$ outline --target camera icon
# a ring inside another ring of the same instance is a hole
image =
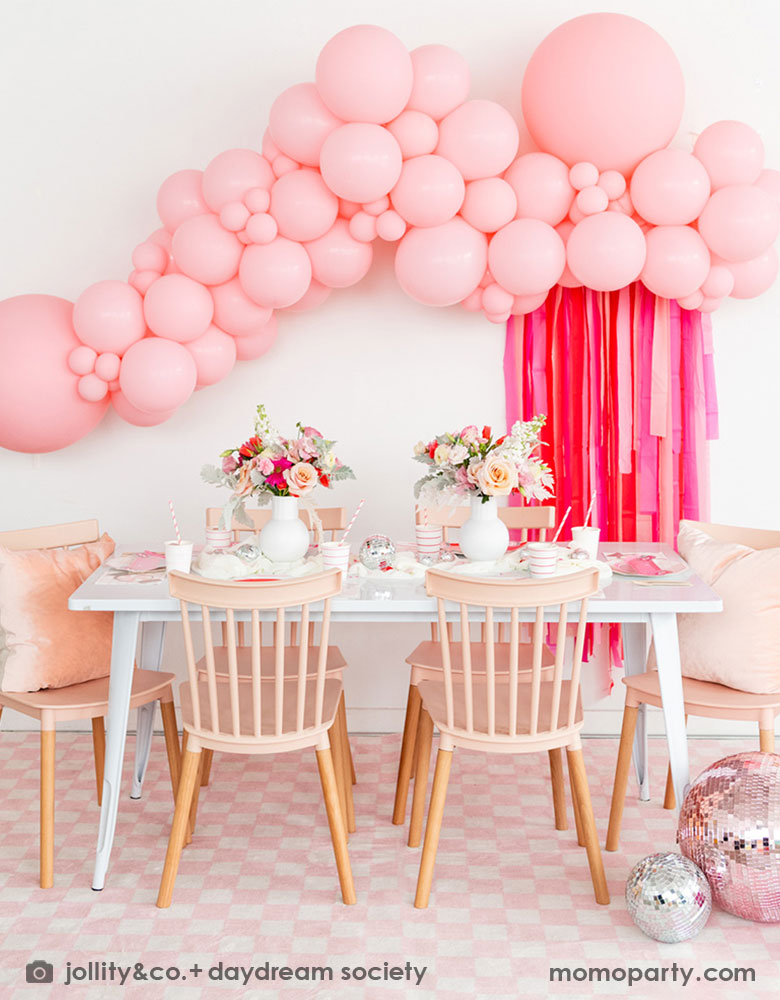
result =
[[[26,965],[26,983],[52,983],[54,978],[54,972],[52,964],[42,960],[37,960]]]

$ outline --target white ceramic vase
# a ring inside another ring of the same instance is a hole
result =
[[[461,528],[460,537],[460,548],[464,555],[471,561],[493,561],[499,559],[506,552],[509,542],[509,531],[498,515],[498,509],[495,499],[491,498],[483,502],[481,497],[472,497],[471,502],[471,515]]]
[[[273,562],[294,562],[304,557],[309,545],[309,531],[299,516],[298,497],[283,496],[271,496],[271,518],[260,531],[260,546],[264,555]]]

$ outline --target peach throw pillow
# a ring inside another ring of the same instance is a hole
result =
[[[10,692],[23,692],[62,687],[108,675],[110,666],[113,614],[109,612],[75,612],[67,609],[69,595],[114,551],[114,541],[105,533],[99,541],[70,549],[31,550],[15,551],[0,547],[0,690]]]
[[[685,676],[719,683],[735,689],[756,693],[767,693],[780,690],[780,548],[757,550],[741,544],[720,542],[683,521],[678,536],[679,553],[693,569],[724,600],[721,614],[691,614],[678,616],[682,671]]]

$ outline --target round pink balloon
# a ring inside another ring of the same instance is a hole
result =
[[[108,393],[108,384],[96,374],[91,373],[81,377],[78,382],[78,391],[80,396],[84,399],[91,402],[98,402],[104,399]]]
[[[373,258],[373,249],[371,244],[357,240],[351,235],[347,221],[339,218],[330,231],[320,238],[305,245],[311,264],[313,278],[329,288],[344,288],[355,284],[363,278],[370,268]]]
[[[696,230],[688,226],[659,226],[651,229],[646,236],[646,261],[640,276],[643,283],[650,291],[659,296],[672,299],[683,298],[691,294],[701,287],[710,272],[711,262],[709,251],[704,241]]]
[[[209,210],[203,195],[202,185],[203,171],[187,169],[173,174],[164,181],[159,190],[157,197],[157,212],[167,231],[173,232],[184,221],[192,216],[203,214]]]
[[[376,124],[350,123],[332,131],[322,146],[320,165],[323,179],[329,188],[341,198],[363,203],[371,202],[387,194],[397,182],[402,169],[402,155],[398,143],[388,130]]]
[[[417,226],[438,226],[455,216],[462,205],[465,193],[465,184],[462,176],[449,160],[437,155],[425,155],[408,160],[404,163],[399,180],[391,193],[392,206],[407,223]]]
[[[238,232],[244,228],[251,214],[249,209],[244,202],[230,202],[222,208],[219,214],[219,219],[222,226],[226,229],[232,232]],[[268,204],[270,204],[270,196],[268,192],[262,191],[268,200]]]
[[[335,116],[345,121],[383,124],[395,118],[405,107],[411,94],[413,77],[411,57],[403,43],[390,31],[374,25],[356,25],[341,31],[328,41],[318,57],[315,75],[318,91],[325,104]]]
[[[768,290],[777,277],[779,264],[778,253],[774,247],[770,247],[766,252],[751,260],[738,262],[729,262],[728,267],[734,278],[734,285],[730,293],[733,298],[740,299],[753,298]]]
[[[693,222],[705,207],[710,195],[710,178],[700,160],[684,150],[668,148],[656,151],[648,156],[637,166],[631,179],[630,194],[633,205],[642,218],[655,225],[683,225]]]
[[[237,277],[222,285],[216,286],[210,289],[214,305],[213,319],[216,326],[235,337],[243,337],[257,332],[267,324],[272,314],[272,309],[254,302],[245,293]]]
[[[262,188],[252,188],[244,196],[243,203],[251,214],[268,212],[271,200],[270,191]]]
[[[288,88],[277,97],[270,110],[269,130],[278,150],[300,163],[317,167],[322,145],[327,135],[342,123],[324,104],[314,83],[301,83]]]
[[[489,268],[499,285],[514,295],[538,295],[555,285],[563,272],[566,261],[566,251],[562,239],[552,226],[540,220],[525,218],[515,220],[497,232],[490,242],[488,257]]]
[[[152,284],[144,298],[144,313],[147,325],[159,337],[184,343],[195,339],[203,335],[211,322],[213,314],[213,301],[207,287],[184,275],[172,274],[161,277]]]
[[[466,187],[464,200],[460,212],[465,221],[475,228],[486,233],[495,232],[514,218],[517,208],[517,198],[512,185],[499,178],[484,178],[469,183]]]
[[[600,170],[615,169],[629,175],[638,162],[650,153],[669,144],[681,121],[684,99],[684,79],[679,63],[668,43],[646,23],[620,13],[592,13],[569,20],[552,31],[535,50],[527,66],[522,85],[522,111],[527,128],[538,146],[572,165],[580,161],[594,162]]]
[[[145,295],[149,288],[160,276],[160,272],[150,270],[142,271],[134,270],[128,277],[127,282],[131,287],[141,295]]]
[[[119,356],[113,353],[103,353],[97,358],[94,368],[96,374],[104,381],[109,383],[118,378],[121,362]]]
[[[402,217],[396,212],[392,210],[388,210],[378,217],[376,221],[376,231],[378,236],[382,239],[388,242],[394,242],[402,238],[406,231],[407,227],[406,223]]]
[[[182,273],[206,285],[221,284],[233,277],[237,272],[243,248],[234,233],[224,228],[216,215],[210,213],[187,219],[174,233],[172,247],[174,258]]]
[[[176,410],[153,413],[144,412],[131,405],[121,391],[113,391],[111,395],[111,402],[118,415],[125,421],[135,426],[156,426],[168,420]]]
[[[267,244],[247,247],[242,258],[239,270],[239,277],[242,287],[249,297],[261,305],[273,308],[284,308],[300,300],[307,290],[312,276],[310,258],[301,244],[280,236]]]
[[[80,340],[98,352],[110,351],[121,355],[129,346],[143,337],[146,331],[142,296],[133,288],[123,281],[105,280],[90,286],[77,299],[73,309],[73,325]]]
[[[301,242],[318,238],[330,229],[338,214],[338,198],[328,189],[318,170],[302,169],[286,175],[275,182],[271,192],[270,212],[277,223],[279,233],[284,237]]]
[[[80,346],[72,325],[73,304],[66,300],[46,295],[24,295],[0,301],[0,447],[20,452],[37,453],[54,451],[69,445],[86,435],[99,423],[106,411],[108,401],[91,402],[81,397],[78,391],[79,378],[68,367],[68,357]]]
[[[539,294],[532,296],[515,296],[512,309],[512,313],[518,315],[523,315],[534,311],[544,304],[548,295],[545,291]]]
[[[97,358],[96,352],[92,348],[82,345],[70,352],[68,359],[68,366],[73,373],[80,375],[85,375],[94,371]]]
[[[755,182],[755,186],[759,187],[767,193],[780,207],[780,171],[772,169],[763,169]]]
[[[175,409],[187,400],[194,390],[197,378],[196,364],[192,356],[183,344],[160,337],[151,337],[134,344],[127,352],[122,362],[119,379],[121,391],[131,406],[148,413],[160,413]]]
[[[387,125],[387,129],[394,137],[398,143],[404,159],[423,155],[434,151],[438,141],[438,128],[433,118],[419,111],[407,110]]]
[[[572,187],[578,191],[588,187],[597,185],[600,174],[597,166],[593,163],[585,161],[581,161],[570,167],[569,174],[569,181]]]
[[[495,283],[485,288],[482,294],[481,304],[487,314],[493,314],[498,315],[511,310],[514,303],[514,295],[503,288],[499,284]]]
[[[280,178],[285,175],[300,168],[300,164],[291,158],[281,154],[274,159],[272,166],[272,170],[275,177]]]
[[[713,253],[729,261],[741,261],[753,259],[765,252],[777,237],[780,230],[780,208],[766,191],[751,185],[735,185],[721,188],[713,193],[698,220],[699,231]]]
[[[506,172],[504,179],[512,187],[517,199],[517,216],[539,219],[554,226],[565,218],[571,206],[575,192],[569,180],[569,168],[558,158],[546,153],[535,152],[522,155],[512,163]]]
[[[690,295],[682,297],[677,300],[681,308],[691,311],[694,310],[698,310],[704,301],[704,296],[701,290],[697,290]]]
[[[703,313],[711,313],[716,311],[722,304],[722,300],[703,297],[698,310]]]
[[[275,239],[278,234],[278,225],[276,219],[271,215],[265,212],[253,214],[246,223],[246,228],[243,234],[246,243],[266,244],[270,243]]]
[[[478,287],[487,267],[487,238],[457,216],[439,227],[412,228],[399,243],[395,258],[395,271],[400,285],[409,296],[424,304],[442,306],[452,305],[467,297]]]
[[[358,211],[349,221],[349,231],[352,237],[357,240],[363,242],[370,242],[377,237],[377,218],[364,211]]]
[[[408,108],[422,112],[436,120],[442,118],[466,101],[470,88],[470,71],[466,59],[458,52],[444,45],[431,44],[420,47],[412,51],[411,58],[413,69],[413,86],[408,102]]]
[[[363,211],[373,216],[377,217],[390,208],[390,200],[388,196],[384,196],[372,202],[362,205]]]
[[[639,226],[627,216],[616,212],[608,212],[586,217],[580,221],[570,233],[567,243],[567,263],[574,277],[584,285],[598,291],[612,291],[625,287],[638,278],[645,263],[646,251],[645,237]]]
[[[197,378],[196,387],[200,388],[214,384],[228,375],[235,365],[236,359],[236,340],[212,324],[203,336],[187,344],[186,348],[194,359],[197,371]]]
[[[708,275],[701,286],[701,290],[704,296],[711,298],[721,299],[731,294],[734,287],[734,276],[727,265],[714,263],[710,268]]]
[[[461,105],[445,117],[439,124],[439,141],[435,152],[452,162],[467,181],[492,176],[502,173],[514,159],[518,149],[519,135],[516,123],[508,111],[497,103],[486,100],[471,100]]]
[[[606,211],[609,203],[608,195],[603,189],[596,185],[582,188],[578,193],[575,200],[576,206],[583,215],[591,215]]]
[[[236,340],[236,352],[238,361],[247,361],[256,359],[267,352],[272,346],[275,341],[277,333],[277,322],[276,317],[273,313],[264,326],[247,336],[241,337]]]
[[[208,165],[203,173],[202,185],[204,198],[209,209],[218,213],[227,203],[241,201],[246,192],[254,188],[269,189],[274,181],[274,172],[266,159],[255,151],[247,149],[232,149],[217,155]]]
[[[604,190],[610,201],[619,199],[626,191],[627,185],[626,180],[620,172],[615,170],[603,171],[599,176],[598,181],[598,186]]]
[[[758,133],[748,125],[737,121],[725,120],[714,123],[702,131],[694,144],[694,155],[704,166],[710,178],[713,191],[729,185],[742,184],[752,184],[760,175],[764,160],[764,145]]]
[[[133,267],[140,271],[151,270],[161,274],[165,271],[169,261],[169,254],[167,248],[150,240],[138,245],[133,252],[132,257]]]
[[[293,305],[287,308],[287,312],[303,312],[314,308],[318,306],[322,303],[330,296],[332,289],[322,284],[316,280],[313,279],[307,291],[301,299]]]
[[[582,287],[582,282],[577,279],[572,273],[567,263],[561,275],[558,280],[558,284],[563,287],[570,288]],[[569,219],[565,219],[555,227],[565,246],[568,247],[568,240],[570,235],[574,228],[575,224]]]

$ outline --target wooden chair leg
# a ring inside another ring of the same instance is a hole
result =
[[[343,734],[338,709],[333,724],[328,732],[331,753],[334,769],[339,801],[345,828],[348,831],[347,818],[347,811],[346,790],[344,786],[345,776],[343,741]]]
[[[617,851],[619,846],[619,840],[632,756],[633,744],[638,712],[638,706],[625,705],[619,747],[614,780],[606,845],[606,851]]]
[[[189,817],[189,836],[188,843],[191,841],[195,831],[201,784],[203,761],[203,752],[199,752],[198,771],[196,783],[191,799],[191,803]]]
[[[566,810],[566,802],[561,748],[553,748],[548,751],[553,800],[555,823],[556,830],[567,830],[568,826]]]
[[[408,839],[408,846],[417,847],[421,844],[424,815],[425,800],[427,788],[433,732],[433,720],[425,709],[421,707],[416,740],[416,761],[414,787],[412,807]]]
[[[174,803],[176,799],[181,770],[181,752],[174,703],[170,701],[161,701],[160,705],[171,784]]]
[[[213,750],[209,749],[205,749],[202,751],[203,759],[201,770],[201,777],[200,781],[201,787],[205,787],[209,785],[211,769],[213,758]]]
[[[760,729],[760,750],[763,752],[774,753],[775,738],[774,737],[774,729]]]
[[[354,785],[357,783],[356,772],[350,743],[348,740],[347,746],[349,762],[351,783]]]
[[[676,807],[676,800],[671,769],[671,764],[669,763],[667,770],[667,774],[664,798],[663,808],[669,810],[674,810]],[[685,720],[687,726],[688,717],[686,714]]]
[[[421,700],[417,686],[410,684],[409,688],[397,779],[392,822],[396,825],[402,825],[405,820],[409,786],[415,757],[415,744],[420,712]]]
[[[40,888],[49,888],[53,887],[54,829],[54,778],[55,756],[55,729],[47,730],[42,729],[40,734],[41,748],[40,771]]]
[[[184,842],[185,847],[189,845],[192,841],[192,823],[188,815],[188,819]],[[181,760],[183,760],[187,750],[188,740],[188,734],[186,730],[183,730],[182,735],[181,756]],[[202,766],[202,749],[201,751],[201,759],[199,762],[199,767]],[[177,790],[177,797],[178,795],[178,788]]]
[[[575,785],[581,823],[596,902],[602,905],[608,905],[610,901],[592,808],[590,793],[581,749],[571,750],[567,748],[567,755],[572,776]]]
[[[201,759],[201,752],[186,750],[183,756],[182,767],[172,826],[156,905],[160,908],[166,908],[170,906],[174,886],[184,843],[188,830],[191,805],[196,788]]]
[[[567,753],[567,766],[569,774],[569,779],[572,798],[572,803],[577,841],[579,846],[584,847],[585,843],[580,813],[579,805],[577,797],[575,781],[573,776],[571,762]]]
[[[92,717],[92,731],[94,760],[97,790],[97,802],[98,806],[102,806],[102,797],[104,773],[105,749],[105,732],[104,719],[102,716]]]
[[[352,775],[351,760],[345,703],[345,699],[342,693],[337,719],[341,732],[342,759],[343,771],[343,787],[346,805],[346,827],[349,834],[354,833],[356,829],[352,784]]]
[[[316,750],[317,761],[336,863],[343,902],[347,905],[357,903],[348,852],[346,831],[342,813],[333,761],[330,749]]]
[[[427,908],[429,899],[436,856],[442,822],[453,751],[438,749],[437,757],[427,823],[414,904],[416,908]]]

